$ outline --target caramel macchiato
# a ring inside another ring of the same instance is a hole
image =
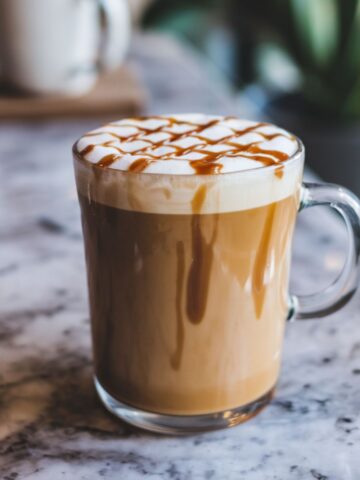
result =
[[[103,389],[120,402],[146,411],[170,415],[194,415],[221,412],[250,403],[272,391],[278,376],[284,325],[288,309],[288,281],[291,241],[299,200],[303,162],[292,161],[300,148],[298,140],[284,130],[266,123],[256,123],[235,118],[191,114],[128,119],[109,124],[83,136],[74,147],[76,176],[81,208],[85,243],[96,377]]]

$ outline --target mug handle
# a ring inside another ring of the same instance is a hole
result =
[[[349,251],[343,268],[337,279],[329,286],[320,292],[314,294],[297,296],[291,296],[288,320],[316,318],[322,317],[332,313],[339,309],[349,301],[355,292],[360,282],[360,201],[355,195],[345,188],[331,184],[303,183],[302,188],[299,212],[307,208],[315,206],[328,206],[336,210],[343,218],[347,227]]]
[[[130,42],[131,28],[131,22],[129,8],[127,0],[96,0],[98,7],[100,27],[100,43],[97,64],[99,70],[112,70],[121,65],[125,56]]]

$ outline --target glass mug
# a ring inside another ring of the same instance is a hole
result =
[[[109,411],[129,423],[155,432],[175,434],[193,433],[234,426],[256,415],[272,398],[279,373],[285,320],[322,317],[342,307],[353,296],[359,281],[360,225],[360,202],[352,193],[336,185],[302,183],[304,148],[300,140],[291,137],[297,144],[295,153],[285,162],[254,169],[214,175],[202,174],[184,175],[160,174],[104,168],[105,162],[95,165],[83,159],[94,147],[79,148],[79,141],[74,146],[74,164],[82,218],[87,268],[95,370],[95,386],[102,402]],[[349,248],[347,259],[339,278],[322,292],[304,296],[288,296],[288,283],[292,236],[297,212],[315,205],[331,206],[343,216],[348,230]]]

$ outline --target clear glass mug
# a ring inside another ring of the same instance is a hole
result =
[[[97,167],[84,161],[74,145],[75,173],[81,208],[87,266],[95,371],[95,385],[102,402],[109,411],[129,423],[155,432],[175,434],[193,433],[234,426],[254,416],[271,401],[279,373],[285,320],[322,317],[342,307],[353,295],[359,283],[360,223],[360,202],[352,193],[336,185],[302,183],[304,148],[299,140],[297,152],[281,167],[271,166],[240,172],[215,175],[163,175],[127,172]],[[288,295],[288,284],[292,236],[297,212],[315,205],[329,205],[343,216],[348,231],[349,243],[347,259],[341,274],[333,284],[320,293],[297,297]],[[184,197],[184,191],[188,192],[192,211],[182,211],[177,202],[178,192]]]

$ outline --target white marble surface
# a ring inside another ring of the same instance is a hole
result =
[[[92,381],[90,341],[82,242],[70,151],[73,140],[94,124],[70,123],[0,124],[0,478],[5,480],[118,479],[195,480],[204,479],[265,480],[358,480],[360,476],[360,298],[359,294],[340,312],[330,318],[288,324],[282,372],[275,400],[263,413],[248,423],[226,431],[182,438],[173,438],[146,434],[128,427],[105,412],[95,396]],[[301,214],[295,243],[293,281],[295,290],[309,291],[319,288],[335,275],[343,259],[344,235],[336,219],[319,209]],[[164,71],[161,77],[158,67],[153,74],[146,66],[154,55],[154,64],[160,66],[165,54],[150,53],[138,46],[133,53],[133,65],[140,72],[146,70],[145,81],[151,90],[150,109],[166,110],[175,92],[163,99],[158,91],[159,79],[174,73]],[[232,108],[220,99],[208,103],[209,93],[196,95],[199,110],[220,109],[222,114]]]

